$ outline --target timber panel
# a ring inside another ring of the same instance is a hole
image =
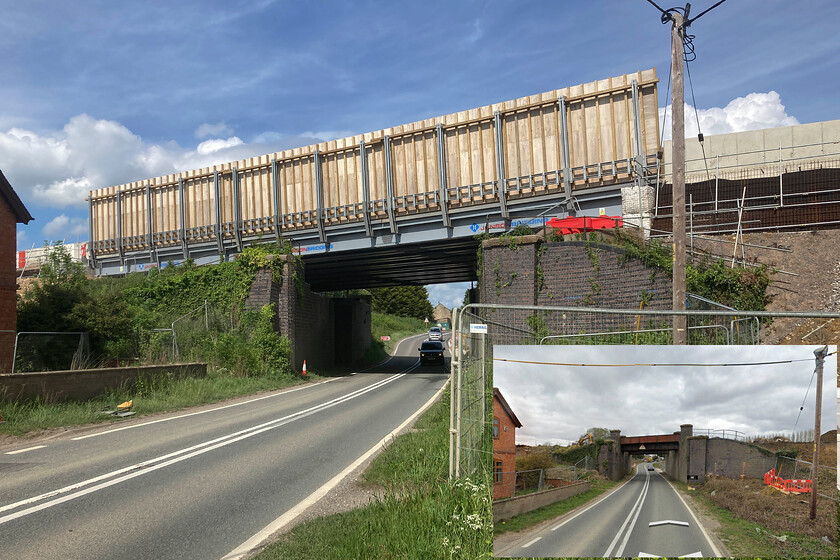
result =
[[[440,164],[444,166],[448,209],[501,201],[500,188],[509,200],[563,191],[563,139],[560,97],[565,103],[572,191],[631,180],[633,158],[641,154],[645,164],[651,163],[659,147],[655,69],[651,69],[482,107],[360,135],[127,184],[98,189],[90,192],[92,248],[97,256],[118,255],[122,251],[149,251],[149,233],[155,248],[213,241],[218,221],[223,241],[318,227],[320,219],[327,226],[389,217],[389,206],[398,216],[441,211]],[[634,107],[631,82],[638,82],[641,147],[635,146]],[[442,125],[444,153],[438,154],[437,124]],[[184,181],[183,214],[178,179]],[[279,205],[276,209],[273,185],[276,178]],[[362,177],[362,157],[367,161],[367,178]],[[318,177],[321,176],[321,207],[319,215]],[[213,177],[219,172],[219,201]],[[389,204],[388,179],[393,186],[393,199]],[[386,136],[390,145],[390,158],[385,157]],[[146,187],[151,189],[151,208],[149,212]],[[499,112],[500,131],[496,130],[495,112]],[[501,163],[505,177],[498,177]],[[365,182],[369,203],[365,205]]]

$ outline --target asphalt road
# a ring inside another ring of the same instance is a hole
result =
[[[175,413],[74,431],[51,439],[33,440],[0,450],[0,560],[11,559],[230,559],[294,517],[333,481],[423,406],[442,388],[448,376],[443,366],[419,366],[418,349],[420,337],[412,337],[398,347],[397,355],[379,368],[304,386]]]
[[[502,550],[494,550],[495,557],[680,557],[721,556],[713,545],[684,501],[658,471],[647,471],[647,464],[640,464],[633,478],[605,497],[537,529],[524,534]]]

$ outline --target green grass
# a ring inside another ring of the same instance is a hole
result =
[[[50,428],[76,426],[93,423],[119,422],[123,419],[101,414],[101,410],[112,409],[118,404],[130,399],[134,401],[133,411],[140,415],[176,410],[203,404],[216,402],[229,398],[288,387],[303,382],[300,378],[291,375],[285,376],[237,377],[229,375],[224,372],[211,370],[206,377],[173,379],[164,375],[141,381],[135,390],[120,390],[83,402],[70,402],[52,403],[40,401],[0,403],[0,415],[4,421],[0,426],[0,434],[19,436]],[[317,375],[309,374],[310,380],[317,379]]]
[[[449,390],[416,423],[415,430],[399,437],[375,459],[363,476],[365,483],[381,485],[386,489],[384,497],[364,508],[316,519],[299,525],[257,556],[258,560],[288,559],[305,560],[376,558],[387,559],[457,559],[472,560],[492,557],[492,506],[488,481],[476,484],[468,480],[449,482],[447,476],[448,456]]]
[[[616,485],[617,483],[598,477],[590,478],[591,486],[588,491],[537,509],[501,522],[495,525],[493,534],[498,535],[510,531],[517,531],[529,528],[545,521],[562,515],[590,501]]]
[[[408,336],[425,332],[428,328],[424,321],[414,318],[401,317],[373,312],[371,316],[371,329],[372,343],[365,355],[365,362],[371,364],[384,360],[392,353],[395,345],[400,340]],[[389,336],[391,340],[381,341],[381,336]]]

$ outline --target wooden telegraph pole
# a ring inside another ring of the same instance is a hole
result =
[[[820,442],[821,426],[821,405],[822,393],[823,371],[824,360],[828,351],[828,346],[813,351],[816,357],[817,386],[816,391],[814,450],[811,477],[811,493],[810,514],[809,518],[812,520],[816,519],[819,465]]]
[[[684,89],[683,66],[684,57],[685,21],[689,20],[690,4],[687,3],[684,14],[674,11],[670,13],[672,23],[671,60],[672,86],[672,182],[673,204],[672,221],[673,243],[673,272],[672,276],[673,294],[673,311],[686,311],[686,283],[685,194],[685,139],[684,116]],[[687,317],[683,314],[675,314],[673,318],[673,344],[684,346],[687,342]]]
[[[675,312],[686,312],[686,269],[685,158],[684,99],[684,84],[683,67],[685,52],[686,29],[699,18],[727,0],[720,0],[693,18],[690,17],[691,3],[686,3],[685,8],[672,8],[664,11],[654,0],[646,0],[660,11],[662,24],[672,23],[671,58],[672,90],[672,185],[673,201],[672,224],[673,246],[673,294],[672,307]],[[673,344],[687,344],[687,318],[685,314],[674,314],[673,319]]]

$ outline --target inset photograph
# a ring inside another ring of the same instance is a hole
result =
[[[727,557],[734,556],[837,557],[837,346],[598,346],[498,346],[494,347],[493,434],[494,557]]]

